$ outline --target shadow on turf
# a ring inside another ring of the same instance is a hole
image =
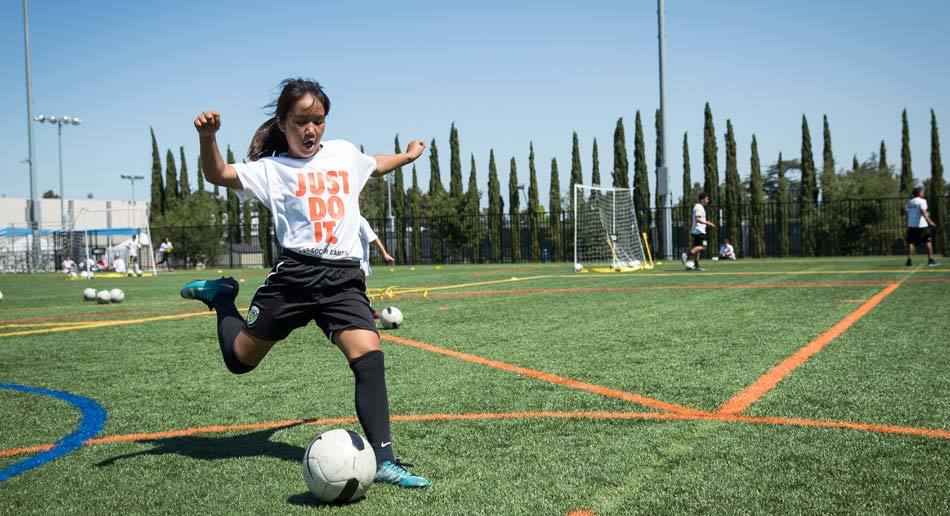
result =
[[[252,457],[270,457],[299,463],[306,450],[302,447],[269,440],[275,432],[298,425],[289,425],[284,427],[269,429],[238,435],[221,437],[184,436],[137,441],[155,445],[152,449],[115,456],[97,463],[98,467],[112,466],[116,461],[147,455],[160,455],[173,454],[201,460],[217,460]]]

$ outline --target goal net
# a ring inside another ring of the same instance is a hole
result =
[[[652,264],[648,259],[637,223],[633,201],[633,188],[616,188],[576,184],[573,194],[574,202],[574,254],[575,269],[583,268],[594,271],[629,271],[652,268]]]

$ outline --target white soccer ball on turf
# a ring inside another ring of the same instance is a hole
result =
[[[89,301],[96,300],[97,296],[97,291],[93,288],[90,287],[83,290],[83,297],[85,301]]]
[[[3,299],[3,295],[1,291],[0,293],[0,301],[4,300]]]
[[[72,280],[79,278],[77,273],[73,271],[68,273],[68,278]]]
[[[87,279],[88,277],[88,272],[86,271],[80,271],[79,276],[83,279]]]
[[[384,328],[389,329],[398,329],[403,321],[403,315],[399,309],[395,307],[388,307],[382,311],[380,315],[380,320]]]
[[[111,292],[107,290],[97,291],[96,297],[97,303],[102,304],[106,304],[110,303],[111,299]]]
[[[374,480],[376,469],[376,459],[371,445],[360,434],[342,429],[335,429],[321,434],[308,446],[302,461],[304,478],[310,490],[319,500],[329,503],[344,503],[354,501],[364,496]]]
[[[582,264],[578,263],[576,263],[575,262],[574,267],[575,272],[579,272],[584,269],[583,268]]]
[[[111,302],[116,303],[121,303],[124,299],[124,293],[121,289],[115,288],[110,291]]]

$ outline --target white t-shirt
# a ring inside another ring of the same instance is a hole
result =
[[[359,193],[377,167],[376,159],[362,153],[352,143],[342,140],[323,141],[319,153],[308,159],[298,159],[287,156],[266,157],[246,164],[233,164],[244,189],[235,190],[242,201],[252,196],[269,207],[273,217],[276,235],[281,247],[302,254],[327,259],[360,260],[363,255],[359,235],[360,218]]]
[[[697,203],[693,208],[692,213],[692,225],[691,234],[706,235],[706,212],[704,207],[701,203]]]
[[[130,257],[137,257],[138,251],[143,245],[137,241],[139,240],[130,240],[127,245],[129,249],[129,253]]]
[[[905,207],[907,212],[907,227],[912,228],[927,228],[929,225],[922,213],[928,209],[928,207],[926,199],[919,197],[914,197],[907,202]]]
[[[729,257],[734,256],[734,247],[730,244],[723,244],[720,248],[719,255]]]
[[[64,272],[71,272],[75,270],[76,265],[74,261],[68,258],[62,261],[62,268]]]
[[[123,273],[127,272],[126,265],[123,259],[119,258],[116,258],[113,263],[113,268],[115,272],[119,273]]]
[[[160,244],[159,248],[159,252],[162,253],[166,253],[170,251],[174,247],[171,242],[164,242]]]
[[[360,266],[364,273],[365,277],[371,276],[370,257],[370,244],[378,239],[377,235],[373,230],[367,220],[361,216],[360,231],[360,241],[362,248],[363,255],[361,259]]]

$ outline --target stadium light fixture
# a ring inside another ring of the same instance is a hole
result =
[[[66,228],[67,224],[64,207],[64,201],[65,195],[63,183],[62,148],[62,126],[67,125],[79,126],[81,122],[81,119],[67,115],[59,117],[52,115],[48,116],[43,114],[40,114],[34,117],[34,120],[40,123],[56,124],[58,133],[59,167],[60,204],[61,224],[62,228]]]

